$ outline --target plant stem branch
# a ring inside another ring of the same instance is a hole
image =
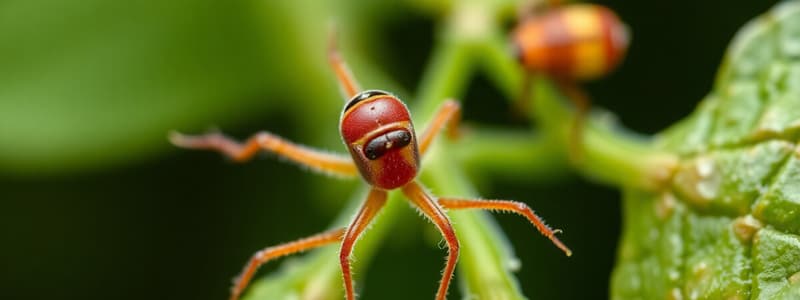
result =
[[[593,113],[586,122],[581,149],[583,156],[580,162],[572,165],[577,169],[598,181],[617,186],[636,187],[653,190],[663,188],[668,182],[678,162],[678,157],[674,154],[656,149],[649,140],[625,132],[611,124],[607,113],[605,118]],[[543,134],[553,136],[562,149],[562,153],[567,154],[570,146],[570,128],[576,114],[566,105],[562,95],[543,79],[533,82],[531,104],[527,107],[533,107],[531,118],[537,122]],[[510,99],[517,99],[519,89],[522,85],[523,71],[507,52],[501,38],[496,37],[487,40],[482,50],[482,57],[487,63],[487,70],[490,76]],[[508,151],[507,147],[496,151]]]
[[[504,162],[516,162],[499,169],[509,173],[520,174],[534,170],[563,170],[564,154],[569,144],[569,129],[574,113],[561,103],[555,92],[540,83],[540,88],[535,89],[534,118],[543,130],[541,135],[524,134],[516,135],[494,135],[487,131],[478,131],[467,137],[471,139],[456,147],[449,147],[441,142],[434,144],[424,162],[422,181],[441,195],[468,197],[477,195],[456,161],[458,157],[482,170],[487,164],[500,165]],[[466,1],[456,3],[441,32],[430,63],[421,82],[414,113],[416,120],[429,120],[445,99],[461,97],[479,61],[496,83],[512,100],[522,84],[522,72],[505,49],[505,41],[493,19],[497,12],[489,5]],[[463,248],[458,269],[460,282],[465,296],[483,299],[525,299],[511,271],[518,263],[505,237],[488,214],[474,211],[458,211],[449,213]],[[595,117],[589,121],[584,137],[584,158],[577,168],[601,181],[619,185],[655,188],[660,187],[670,176],[675,160],[674,156],[654,150],[648,142],[632,138],[606,126]],[[263,279],[253,284],[247,299],[338,299],[341,294],[341,278],[336,247],[329,247],[315,252],[300,263],[288,264],[281,274]],[[403,211],[409,211],[397,193],[393,194],[372,228],[357,244],[355,255],[360,259],[355,268],[363,268],[375,252],[378,246]],[[363,191],[353,199],[334,224],[339,227],[347,223],[364,199]],[[541,159],[558,157],[560,152],[560,159]],[[446,153],[458,153],[457,157]],[[535,162],[551,163],[541,165]]]
[[[525,299],[515,278],[511,273],[517,261],[502,231],[498,229],[491,216],[481,211],[459,211],[448,213],[462,245],[462,252],[459,260],[458,273],[464,297],[480,299]],[[443,33],[445,38],[435,49],[434,59],[424,77],[414,111],[428,120],[447,97],[460,97],[474,71],[476,44],[490,28],[480,28],[476,26],[490,26],[490,22],[485,23],[479,20],[491,20],[493,9],[465,1],[462,7],[455,8]],[[461,169],[447,153],[459,147],[449,147],[440,142],[431,148],[424,163],[423,182],[435,190],[437,194],[466,197],[477,195]]]
[[[457,147],[451,149],[464,169],[469,173],[471,178],[494,177],[500,176],[504,179],[529,182],[533,181],[544,182],[551,182],[562,178],[569,173],[569,167],[567,159],[563,154],[563,149],[552,135],[539,134],[528,131],[513,131],[490,128],[470,128],[466,129]]]

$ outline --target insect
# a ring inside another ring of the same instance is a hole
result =
[[[571,100],[577,109],[577,113],[572,130],[573,145],[578,145],[585,116],[590,106],[590,99],[575,85],[577,81],[596,79],[610,73],[623,59],[629,45],[629,33],[627,28],[620,20],[613,11],[605,7],[591,4],[581,4],[561,5],[559,0],[550,0],[548,9],[541,12],[532,13],[529,7],[523,6],[519,17],[520,21],[512,33],[512,46],[517,57],[526,72],[519,103],[522,111],[528,111],[530,80],[538,73],[549,76]]]
[[[335,38],[331,38],[328,53],[328,58],[347,101],[341,114],[339,126],[342,139],[351,157],[322,152],[295,144],[269,132],[259,132],[242,144],[218,133],[191,136],[173,132],[170,137],[171,142],[178,147],[218,151],[238,162],[249,161],[258,151],[265,150],[321,172],[351,177],[359,174],[371,187],[365,201],[348,226],[320,233],[300,240],[266,248],[255,253],[234,282],[230,296],[230,300],[237,300],[260,265],[276,258],[334,243],[341,242],[340,261],[347,300],[356,299],[351,274],[351,253],[358,238],[387,201],[387,190],[401,189],[405,196],[428,218],[435,224],[445,239],[449,252],[436,296],[437,300],[445,299],[459,253],[459,242],[444,209],[480,209],[511,212],[524,216],[545,236],[568,255],[572,252],[554,235],[559,231],[550,229],[526,204],[514,201],[469,199],[454,197],[433,198],[415,178],[420,168],[420,162],[436,136],[447,127],[449,134],[455,134],[460,118],[460,105],[456,102],[448,99],[439,109],[421,137],[416,135],[407,107],[402,101],[388,92],[377,90],[361,91],[336,47]]]

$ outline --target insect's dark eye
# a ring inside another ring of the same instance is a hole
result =
[[[369,90],[361,92],[348,101],[346,105],[344,110],[345,112],[347,111],[358,103],[364,100],[371,98],[375,96],[384,95],[389,95],[388,93],[383,91],[377,90]]]
[[[410,143],[412,138],[410,133],[406,130],[402,129],[391,131],[370,140],[363,149],[364,154],[368,159],[373,160],[377,159],[393,149],[398,149],[406,146]]]

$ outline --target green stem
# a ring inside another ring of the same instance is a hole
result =
[[[452,149],[462,166],[473,178],[494,177],[500,177],[504,180],[523,180],[528,183],[532,180],[543,181],[553,181],[563,178],[568,172],[568,163],[566,158],[563,154],[563,149],[551,135],[536,134],[528,131],[514,131],[485,128],[467,128],[458,146]]]
[[[515,278],[511,273],[517,261],[510,248],[503,232],[499,230],[491,217],[483,211],[458,211],[448,213],[462,245],[462,250],[459,260],[458,272],[464,297],[471,299],[525,299]],[[464,91],[472,72],[465,72],[466,67],[471,71],[475,58],[475,42],[479,41],[488,28],[480,28],[475,26],[488,25],[493,13],[492,8],[467,2],[461,7],[457,7],[451,16],[444,33],[447,38],[437,48],[434,62],[426,73],[416,106],[421,109],[415,112],[429,118],[447,97],[456,95],[457,91]],[[435,190],[448,196],[473,197],[477,194],[466,178],[463,172],[448,154],[457,147],[446,147],[440,143],[432,147],[426,157],[424,171],[422,175],[423,182]]]
[[[416,110],[413,111],[415,120],[430,120],[443,102],[447,99],[460,98],[465,90],[465,85],[474,68],[470,59],[471,55],[470,48],[461,40],[446,33],[450,28],[446,28],[445,33],[441,35],[441,41],[436,45],[429,65],[422,78],[417,96],[418,101],[415,105]]]
[[[417,120],[429,120],[444,100],[462,95],[480,54],[488,54],[490,73],[500,75],[499,83],[503,89],[515,91],[519,84],[517,67],[507,62],[506,55],[496,51],[502,40],[497,38],[493,7],[465,1],[459,6],[455,7],[442,31],[431,62],[422,81],[414,113]],[[456,157],[444,153],[458,153],[461,159],[483,168],[480,162],[492,155],[492,149],[501,149],[495,159],[485,160],[492,162],[525,162],[502,169],[520,174],[529,170],[560,170],[565,159],[540,159],[544,157],[556,157],[562,151],[553,140],[560,135],[544,135],[539,138],[526,134],[524,140],[514,135],[495,135],[483,130],[468,134],[460,147],[447,147],[441,143],[435,144],[426,157],[422,181],[440,193],[450,196],[473,197],[477,194],[456,162]],[[525,299],[511,270],[518,264],[505,237],[487,213],[478,211],[456,211],[449,213],[462,245],[462,251],[459,262],[459,278],[466,297],[482,299]],[[281,299],[294,298],[335,299],[341,296],[341,280],[336,246],[320,250],[300,263],[288,264],[283,273],[260,280],[251,287],[248,299]],[[402,211],[409,210],[394,192],[389,202],[375,222],[373,228],[359,240],[355,255],[360,261],[355,267],[363,268]],[[335,226],[343,226],[363,201],[363,191],[350,202],[350,208],[344,210]],[[587,158],[598,159],[597,163],[587,164],[589,170],[608,161],[592,152]],[[559,131],[566,127],[552,123],[548,132]],[[542,161],[551,163],[551,166],[527,164]],[[454,149],[471,149],[468,151],[458,151]],[[567,111],[561,107],[562,116]],[[594,132],[590,141],[595,142]]]
[[[589,116],[583,133],[581,149],[582,157],[579,163],[574,164],[574,168],[599,181],[617,186],[638,187],[646,189],[661,189],[667,183],[678,161],[677,155],[656,149],[650,141],[622,131],[609,123],[610,118],[594,114]],[[571,146],[570,131],[576,113],[565,105],[567,101],[544,80],[538,80],[533,83],[531,100],[533,109],[532,118],[537,121],[544,134],[552,136],[562,149],[562,153],[566,154]],[[481,49],[483,59],[488,62],[487,72],[510,99],[517,99],[518,91],[522,85],[523,71],[508,54],[501,38],[486,39],[487,43]],[[507,147],[498,147],[497,152],[509,151]]]

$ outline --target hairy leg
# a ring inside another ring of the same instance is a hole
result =
[[[340,261],[345,289],[346,300],[354,300],[355,296],[350,265],[351,265],[350,257],[355,243],[359,237],[380,210],[386,204],[387,195],[386,191],[375,188],[372,188],[365,202],[356,216],[348,227],[343,240],[340,253]]]
[[[449,250],[445,268],[442,274],[442,278],[436,296],[436,300],[445,300],[447,295],[448,288],[451,281],[459,254],[459,243],[449,219],[442,209],[424,190],[418,182],[410,182],[402,188],[403,192],[416,207],[437,226],[447,243]]]
[[[529,220],[531,224],[535,226],[540,233],[551,240],[555,246],[564,251],[567,256],[572,256],[572,251],[567,247],[554,235],[561,230],[554,230],[547,226],[543,220],[526,204],[521,202],[504,200],[461,199],[457,198],[439,198],[438,203],[444,208],[453,210],[460,209],[479,209],[497,211],[513,212],[522,216]]]
[[[292,143],[268,132],[259,132],[242,144],[219,133],[213,133],[191,136],[173,132],[170,136],[170,141],[175,145],[182,148],[211,150],[219,152],[238,162],[243,162],[250,159],[261,150],[266,150],[315,170],[326,173],[348,177],[355,176],[358,171],[351,157],[327,153]]]
[[[361,89],[355,79],[339,52],[337,41],[338,36],[335,29],[331,29],[329,34],[328,49],[328,60],[339,82],[341,90],[344,96],[346,101],[355,96]]]
[[[453,100],[448,100],[443,103],[431,121],[419,140],[419,150],[421,155],[423,156],[435,138],[446,126],[448,131],[448,136],[451,138],[457,138],[459,133],[459,126],[461,115],[461,108],[459,103]]]
[[[243,291],[247,286],[258,268],[265,263],[273,259],[284,256],[327,245],[342,240],[345,229],[341,228],[322,233],[292,242],[266,248],[254,254],[239,276],[235,279],[231,292],[230,300],[237,300]]]

